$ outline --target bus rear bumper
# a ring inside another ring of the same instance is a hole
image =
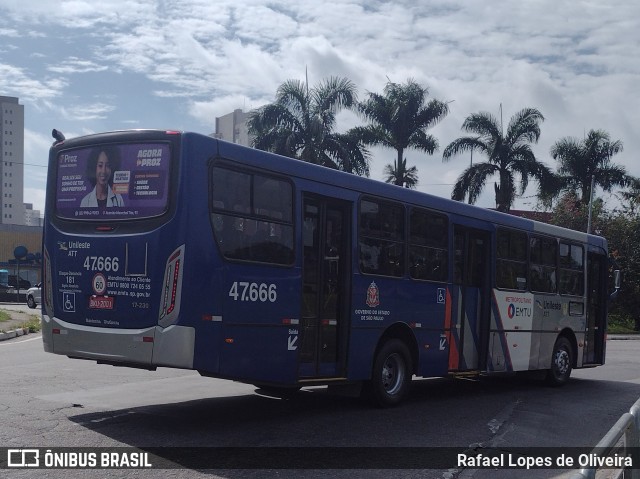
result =
[[[192,369],[195,344],[195,328],[175,325],[165,328],[158,326],[141,329],[128,329],[108,328],[79,325],[66,322],[58,318],[42,315],[42,329],[44,348],[47,352],[73,357],[113,363],[120,363],[152,368],[158,366]]]

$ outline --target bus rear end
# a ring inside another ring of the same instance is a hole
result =
[[[87,136],[55,143],[50,151],[44,231],[42,317],[44,348],[48,352],[109,363],[149,368],[161,365],[184,368],[193,367],[194,328],[176,324],[180,308],[185,243],[180,241],[181,222],[175,201],[178,185],[178,164],[182,135],[175,132],[147,131],[130,131]]]

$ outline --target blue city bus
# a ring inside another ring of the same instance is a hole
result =
[[[120,366],[154,369],[160,366],[196,370],[202,375],[244,382],[272,391],[290,391],[307,386],[327,385],[358,388],[380,406],[395,405],[406,396],[412,377],[474,376],[539,370],[553,386],[568,382],[572,369],[604,365],[609,271],[606,239],[421,193],[193,133],[142,130],[111,132],[58,141],[51,147],[45,212],[42,317],[44,349],[48,352]]]

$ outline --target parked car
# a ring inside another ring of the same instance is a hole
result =
[[[27,304],[29,308],[36,308],[37,304],[41,302],[41,282],[35,285],[37,286],[32,287],[27,290],[26,296],[27,300]]]
[[[8,278],[8,284],[10,287],[17,288],[18,285],[18,281],[16,275],[9,275]],[[31,288],[32,285],[29,281],[22,278],[19,278],[19,288],[22,289],[26,289]]]

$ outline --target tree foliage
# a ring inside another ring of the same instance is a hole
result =
[[[407,168],[406,163],[406,159],[404,159],[399,166],[397,160],[394,160],[393,165],[387,164],[384,169],[385,182],[412,189],[416,188],[418,183],[418,171],[416,166],[414,166]]]
[[[490,178],[497,176],[498,180],[494,185],[496,209],[505,212],[509,211],[517,195],[517,178],[520,180],[520,196],[524,193],[531,177],[536,178],[543,187],[552,176],[550,170],[536,159],[530,145],[538,141],[541,133],[540,124],[545,118],[536,108],[526,108],[513,115],[504,134],[501,125],[494,116],[486,112],[472,114],[466,118],[462,126],[463,130],[474,135],[456,139],[445,148],[442,160],[447,161],[460,153],[477,151],[488,158],[486,162],[473,164],[459,176],[452,193],[452,199],[461,201],[468,197],[470,204],[475,203]]]
[[[400,84],[389,81],[385,86],[383,94],[369,93],[368,99],[359,105],[359,110],[363,117],[370,122],[367,126],[353,129],[366,145],[387,147],[396,150],[397,157],[393,164],[385,167],[386,181],[410,188],[417,184],[417,168],[413,167],[407,168],[407,161],[405,157],[405,149],[415,149],[431,155],[438,149],[438,142],[436,138],[425,131],[444,118],[448,113],[448,104],[435,99],[427,100],[428,90],[409,78],[406,83]]]
[[[608,133],[602,130],[590,130],[585,139],[581,140],[571,137],[566,137],[557,141],[551,148],[551,156],[559,162],[555,193],[570,191],[577,195],[581,203],[588,203],[591,196],[591,186],[592,180],[595,187],[601,187],[604,191],[611,192],[614,186],[627,186],[629,182],[625,168],[611,163],[611,157],[623,150],[622,142],[618,140],[612,142]]]
[[[306,83],[296,80],[285,81],[278,89],[275,102],[264,106],[251,112],[248,123],[249,132],[254,138],[252,147],[332,168],[367,176],[369,172],[368,161],[370,155],[353,132],[335,133],[337,113],[343,109],[353,108],[357,102],[356,87],[349,79],[333,77],[321,82],[309,90]]]

